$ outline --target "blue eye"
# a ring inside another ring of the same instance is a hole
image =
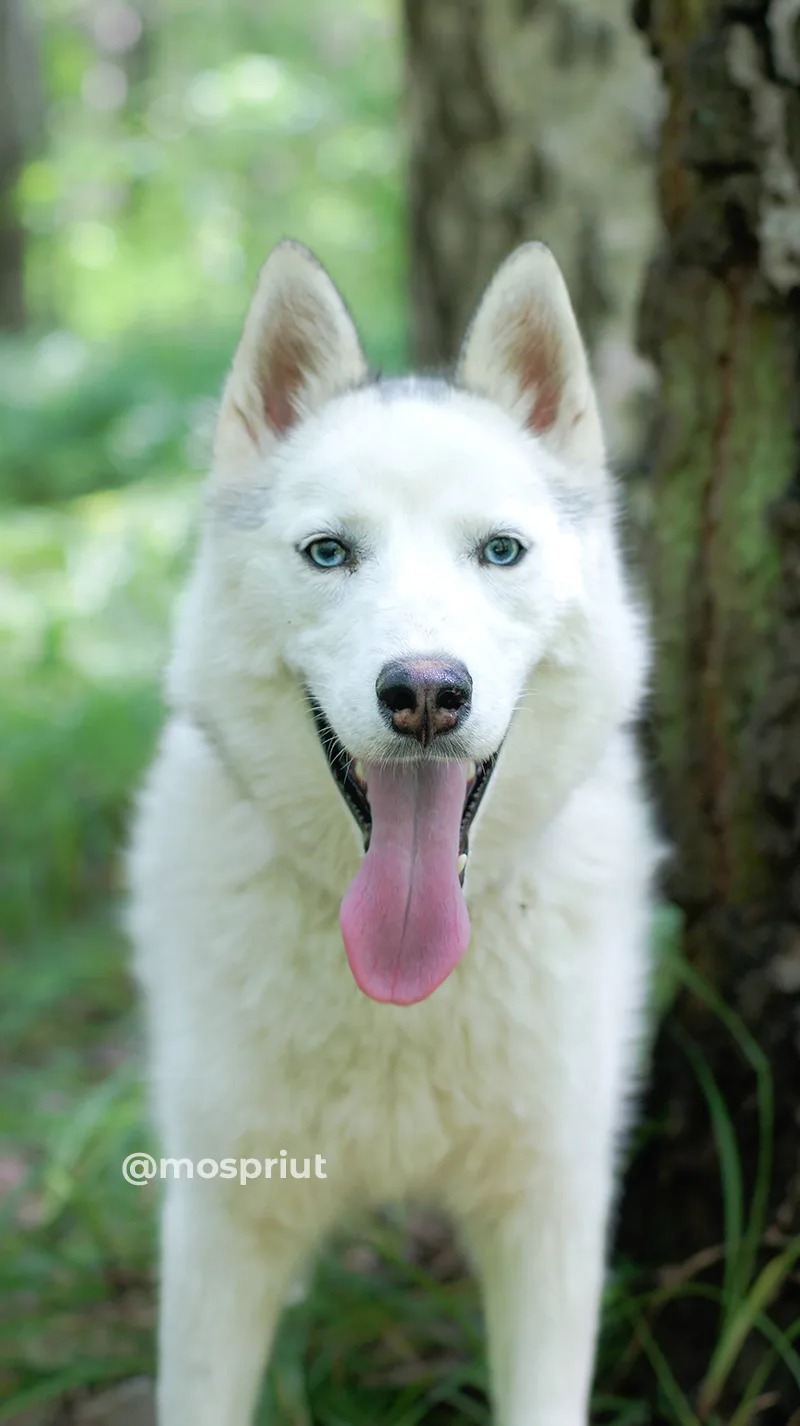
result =
[[[499,566],[510,566],[519,562],[526,551],[518,538],[511,536],[504,535],[493,537],[484,544],[480,552],[481,563]]]
[[[333,538],[326,537],[314,540],[303,549],[303,553],[317,568],[328,569],[338,568],[348,563],[351,557],[351,551],[341,542]]]

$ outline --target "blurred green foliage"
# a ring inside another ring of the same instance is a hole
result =
[[[160,466],[179,470],[197,463],[191,435],[220,386],[258,267],[271,246],[285,235],[300,238],[317,252],[353,304],[372,362],[393,369],[403,360],[403,242],[397,15],[383,0],[349,0],[346,8],[284,0],[230,5],[224,0],[170,0],[45,0],[40,8],[45,138],[20,177],[19,207],[28,237],[27,285],[33,327],[27,339],[0,345],[0,499],[40,501],[122,484]]]
[[[37,339],[6,339],[0,342],[0,509],[4,503],[39,504],[125,484],[156,472],[198,471],[205,457],[216,392],[235,340],[235,333],[202,334],[195,340],[177,333],[158,335],[136,330],[125,334],[115,346],[92,344],[65,330],[54,330]]]
[[[320,254],[363,312],[368,336],[381,347],[380,358],[397,349],[400,285],[399,135],[398,112],[399,56],[394,9],[382,0],[352,0],[334,8],[319,0],[242,0],[170,0],[170,4],[112,0],[46,0],[43,45],[49,101],[47,149],[23,176],[21,195],[24,222],[33,235],[30,271],[31,292],[37,311],[50,311],[72,331],[94,339],[114,338],[133,327],[204,330],[239,319],[255,269],[273,242],[285,235],[300,237]]]

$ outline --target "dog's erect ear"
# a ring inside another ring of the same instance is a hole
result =
[[[309,251],[297,242],[283,242],[273,249],[262,268],[222,400],[214,450],[215,466],[221,472],[251,461],[255,455],[267,453],[276,440],[329,399],[362,381],[368,370],[352,318],[329,276]]]
[[[465,338],[458,363],[457,378],[460,385],[501,405],[564,460],[595,465],[603,460],[603,438],[588,362],[562,273],[547,246],[533,242],[520,247],[502,264],[487,288]]]

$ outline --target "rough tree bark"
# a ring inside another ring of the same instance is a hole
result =
[[[16,188],[28,148],[37,131],[40,117],[40,99],[35,48],[28,17],[23,8],[22,0],[0,0],[0,329],[18,330],[25,325],[24,267],[25,237],[16,207]]]
[[[661,372],[660,407],[653,456],[652,588],[657,646],[653,712],[658,774],[670,834],[677,847],[670,891],[684,913],[683,955],[739,1015],[765,1058],[760,1087],[735,1035],[696,994],[683,990],[658,1040],[649,1108],[664,1130],[635,1163],[622,1216],[624,1244],[638,1260],[659,1269],[687,1263],[686,1275],[706,1284],[723,1280],[714,1250],[726,1239],[726,1217],[709,1103],[691,1061],[698,1048],[726,1103],[744,1173],[745,1209],[767,1191],[755,1258],[744,1278],[799,1244],[800,1140],[797,1111],[800,949],[800,4],[793,0],[638,0],[634,14],[662,69],[669,102],[657,166],[663,239],[645,287],[640,320],[641,344]],[[755,1332],[745,1339],[730,1373],[707,1371],[721,1334],[718,1307],[683,1296],[659,1321],[660,1342],[679,1381],[706,1420],[716,1403],[735,1404],[765,1347]],[[800,1316],[797,1263],[782,1280],[771,1315],[785,1327]],[[777,1397],[758,1421],[795,1422],[778,1373]],[[774,1150],[769,1157],[769,1086],[774,1097]],[[737,1208],[728,1198],[728,1238]]]
[[[611,307],[619,318],[632,306],[639,272],[631,258],[630,235],[644,230],[648,244],[650,213],[646,183],[647,73],[618,0],[404,0],[410,142],[409,189],[413,359],[420,366],[434,366],[452,361],[478,297],[498,263],[523,239],[542,238],[555,248],[573,290],[584,328],[593,338]],[[615,174],[616,201],[631,214],[626,235],[608,232],[607,173]],[[599,124],[586,117],[596,108],[603,116]]]

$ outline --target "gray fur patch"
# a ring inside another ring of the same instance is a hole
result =
[[[236,528],[243,530],[253,530],[259,528],[263,523],[269,500],[269,488],[265,485],[245,488],[239,488],[227,486],[214,491],[208,503],[213,514]]]
[[[573,489],[555,488],[553,492],[560,517],[573,526],[582,524],[592,517],[603,512],[607,505],[607,497],[604,492],[599,492]]]
[[[370,387],[380,399],[387,402],[406,399],[424,399],[438,403],[446,401],[451,397],[454,388],[444,377],[409,374],[396,377],[378,377]]]

